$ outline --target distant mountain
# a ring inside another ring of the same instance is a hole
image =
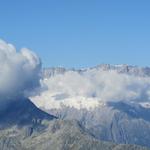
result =
[[[135,144],[150,147],[150,103],[145,95],[149,90],[149,84],[145,84],[149,82],[150,72],[150,67],[141,67],[126,65],[118,65],[102,64],[95,67],[76,70],[77,69],[67,69],[59,67],[57,68],[47,68],[43,70],[43,78],[44,82],[48,86],[48,90],[44,92],[43,91],[36,97],[31,100],[40,108],[46,112],[55,116],[61,119],[68,120],[77,120],[88,132],[92,136],[98,140],[102,140],[112,142],[124,144]],[[122,99],[118,100],[113,99],[109,101],[101,100],[103,93],[100,93],[101,97],[99,97],[93,92],[90,96],[82,95],[84,88],[91,89],[94,91],[102,90],[103,86],[106,91],[106,95],[111,93],[111,89],[117,88],[118,93],[124,94],[124,89],[129,88],[125,95],[131,92],[131,95],[141,94],[141,98],[140,96],[139,99],[129,100],[130,96],[127,100]],[[93,72],[96,72],[99,71],[99,73],[95,78],[99,78],[102,70],[102,79],[100,83],[102,88],[94,89],[98,87],[92,85],[92,88],[89,88],[89,83],[87,79],[91,78],[91,81],[95,82],[98,80],[93,80]],[[108,79],[111,78],[111,74],[108,75],[106,74],[114,70],[117,74],[130,75],[124,77],[121,81],[123,84],[117,84],[117,77],[121,76],[114,76],[115,80],[112,82]],[[65,80],[62,79],[65,75],[68,77],[65,73],[72,71],[78,74],[72,77],[69,73],[69,81],[65,76]],[[81,86],[78,90],[79,93],[73,92],[78,88],[77,84],[78,80]],[[103,83],[103,78],[108,86],[112,83],[111,88],[107,88]],[[125,87],[124,88],[124,83],[128,82],[132,82],[133,79],[133,84],[130,84]],[[71,87],[71,94],[69,93],[70,91],[69,87],[66,87],[72,82]],[[91,73],[89,78],[83,79]],[[83,75],[81,79],[79,75]],[[129,78],[131,76],[130,80],[125,80]],[[82,83],[82,80],[87,81]],[[103,72],[107,72],[104,75]],[[59,84],[60,86],[54,86]],[[73,93],[75,95],[70,95]],[[75,76],[77,79],[74,79]],[[53,86],[50,86],[51,83]],[[123,90],[120,90],[121,87]],[[105,75],[107,78],[105,79]],[[63,84],[66,86],[62,86]],[[136,89],[135,91],[132,89]],[[142,86],[142,88],[139,87]]]
[[[3,110],[0,111],[0,129],[7,128],[10,126],[16,125],[20,126],[24,126],[28,125],[29,126],[36,125],[36,126],[41,124],[39,123],[43,120],[51,120],[56,118],[57,117],[48,114],[39,109],[28,99],[22,98],[24,99],[15,100],[11,100],[13,101],[8,104],[7,103],[7,108]]]
[[[122,73],[138,76],[150,76],[150,67],[141,67],[128,65],[124,64],[120,65],[102,64],[96,66],[95,67],[79,69],[68,69],[61,67],[57,67],[47,68],[43,69],[42,74],[43,78],[48,78],[54,76],[58,74],[64,74],[66,72],[70,71],[74,71],[80,73],[87,72],[85,71],[94,70],[92,69],[107,71],[114,70],[118,72],[118,73]]]
[[[144,146],[150,147],[150,109],[148,108],[144,108],[139,105],[133,105],[121,102],[117,102],[115,103],[109,103],[106,105],[101,106],[94,109],[89,110],[87,109],[79,109],[81,110],[71,107],[65,107],[65,106],[59,109],[53,109],[49,110],[43,109],[51,114],[55,115],[60,118],[68,120],[72,120],[75,119],[79,121],[81,125],[87,129],[91,135],[100,140],[109,141],[117,143],[132,144],[136,144]]]
[[[84,131],[82,129],[78,123],[74,121],[53,120],[50,122],[44,123],[42,123],[48,127],[39,132],[35,132],[33,133],[29,136],[28,137],[23,134],[25,129],[19,128],[20,129],[13,128],[3,131],[3,133],[0,133],[0,149],[3,150],[86,150],[137,150],[148,150],[148,148],[146,148],[134,145],[119,145],[107,142],[104,142],[97,140],[90,136]]]
[[[79,122],[71,120],[63,120],[59,119],[40,110],[27,99],[23,99],[25,100],[20,100],[14,101],[4,110],[0,114],[0,126],[1,124],[0,133],[0,150],[71,150],[99,150],[129,150],[127,149],[134,150],[148,150],[147,148],[143,148],[139,146],[131,145],[119,145],[107,142],[103,142],[96,139],[91,135],[89,133]]]

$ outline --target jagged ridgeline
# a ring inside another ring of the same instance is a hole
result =
[[[143,67],[124,65],[115,65],[103,64],[95,67],[82,69],[67,69],[59,67],[57,68],[45,68],[42,73],[43,77],[43,83],[49,88],[46,90],[41,92],[39,96],[33,97],[32,100],[36,105],[46,112],[64,120],[77,120],[81,126],[85,128],[88,133],[96,139],[99,140],[112,142],[120,144],[133,144],[150,147],[150,108],[149,95],[148,95],[150,87],[150,67]]]
[[[68,121],[59,119],[42,111],[35,106],[29,99],[24,99],[20,100],[14,100],[8,105],[6,109],[2,110],[0,113],[0,150],[86,150],[130,150],[147,150],[149,149],[138,146],[132,145],[119,145],[107,142],[104,142],[96,139],[90,134],[88,132],[78,121],[72,120]]]
[[[119,72],[117,73],[122,73],[138,76],[150,76],[150,68],[148,67],[143,67],[133,66],[125,64],[119,65],[103,64],[99,64],[101,65],[98,65],[94,67],[78,69],[71,68],[73,69],[67,69],[62,67],[58,67],[44,68],[42,72],[42,74],[43,78],[47,78],[60,74],[64,74],[66,72],[70,71],[74,71],[80,73],[87,72],[85,71],[96,69],[96,70],[109,71],[113,70]]]

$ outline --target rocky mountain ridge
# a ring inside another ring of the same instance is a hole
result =
[[[138,76],[142,76],[149,77],[150,75],[150,67],[141,67],[124,64],[120,65],[103,64],[101,64],[99,65],[98,65],[94,67],[79,69],[67,69],[63,67],[58,67],[44,68],[42,72],[42,77],[44,78],[48,78],[54,76],[58,74],[64,74],[66,72],[70,71],[74,71],[80,73],[81,73],[91,70],[95,69],[97,70],[108,71],[113,70],[119,72],[117,73],[122,73]]]
[[[96,139],[78,122],[74,120],[65,120],[59,119],[40,110],[31,102],[27,99],[14,101],[0,114],[0,126],[1,124],[0,133],[0,149],[3,150],[60,150],[85,150],[83,149],[92,150],[129,150],[127,149],[134,150],[148,150],[148,148],[132,145],[120,145],[107,142],[103,142]]]

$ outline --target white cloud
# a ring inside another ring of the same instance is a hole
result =
[[[148,101],[149,101],[150,91],[150,79],[149,77],[145,77],[133,76],[125,74],[120,74],[115,71],[105,71],[93,69],[94,70],[89,70],[85,72],[82,74],[80,74],[76,72],[70,71],[62,75],[57,75],[48,79],[42,80],[42,84],[47,86],[48,90],[44,91],[45,92],[40,93],[40,95],[32,98],[33,102],[35,102],[38,106],[47,108],[57,108],[62,106],[60,105],[70,106],[79,108],[79,105],[76,103],[81,103],[82,107],[88,108],[97,106],[98,104],[107,102],[108,101],[132,101],[136,102],[143,101],[141,102]],[[61,96],[64,95],[68,95],[64,97]]]
[[[2,40],[0,40],[0,99],[1,101],[7,99],[14,99],[11,97],[16,96],[25,96],[25,94],[28,94],[30,90],[34,89],[35,87],[39,86],[39,75],[41,68],[41,62],[38,56],[33,52],[26,48],[21,49],[18,53],[15,48],[12,44],[9,44]]]
[[[60,74],[55,76],[48,79],[41,80],[41,89],[39,95],[32,97],[32,99],[37,105],[41,107],[52,108],[57,108],[63,105],[71,107],[81,108],[91,108],[96,107],[100,104],[103,104],[108,101],[123,101],[146,102],[150,102],[150,77],[145,77],[135,76],[124,74],[120,74],[115,71],[107,71],[92,69],[93,70],[88,70],[81,74],[75,71],[69,71],[64,74]],[[16,48],[11,44],[9,44],[4,41],[0,40],[0,101],[6,100],[13,99],[12,97],[24,96],[28,96],[33,93],[35,88],[39,86],[40,73],[41,69],[41,62],[38,56],[33,52],[26,48],[22,48],[20,51],[16,51]]]

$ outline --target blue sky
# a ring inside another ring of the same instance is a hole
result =
[[[6,0],[0,0],[0,38],[15,45],[18,49],[22,47],[27,47],[33,50],[41,57],[44,67],[50,66],[78,67],[77,68],[97,65],[101,63],[122,64],[127,64],[143,66],[150,66],[150,0],[82,0],[12,0],[14,1]]]

